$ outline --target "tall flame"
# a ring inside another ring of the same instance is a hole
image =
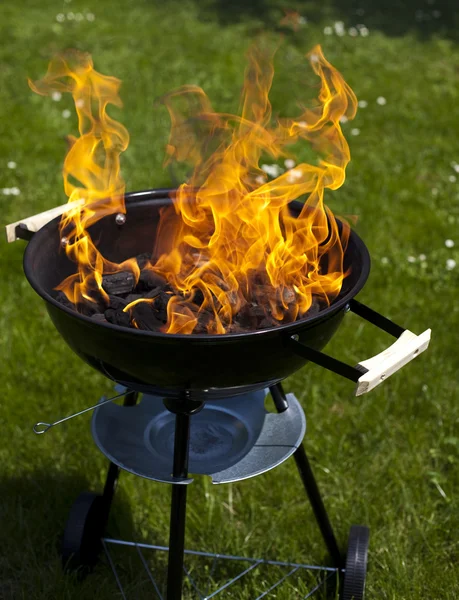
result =
[[[350,159],[349,148],[341,129],[340,120],[343,115],[353,118],[356,110],[356,97],[339,73],[325,58],[317,45],[308,55],[313,69],[322,81],[317,106],[294,119],[284,119],[271,126],[271,106],[268,96],[274,73],[271,56],[255,47],[250,53],[243,91],[241,116],[215,113],[203,91],[199,87],[186,86],[166,96],[163,100],[171,116],[172,128],[168,149],[171,158],[192,163],[194,168],[190,181],[180,186],[175,202],[177,218],[169,249],[161,255],[154,269],[167,278],[173,288],[181,292],[168,303],[168,333],[192,332],[198,320],[197,313],[212,312],[206,329],[211,333],[224,333],[230,330],[233,317],[248,303],[264,306],[267,314],[279,322],[290,322],[306,314],[315,295],[328,304],[338,295],[344,278],[343,259],[349,230],[345,225],[340,234],[334,216],[323,203],[324,188],[337,189],[344,182],[346,166]],[[323,157],[317,165],[303,163],[270,182],[258,185],[263,172],[258,165],[264,153],[276,158],[286,155],[284,147],[301,139],[307,140]],[[307,198],[298,219],[289,214],[288,203],[306,194]],[[170,237],[172,214],[163,215],[162,225]],[[198,292],[204,299],[198,311],[192,300]],[[159,231],[157,249],[162,250],[165,239]],[[208,146],[217,146],[208,157]]]
[[[184,162],[194,168],[190,180],[179,187],[171,208],[163,211],[155,241],[154,261],[146,266],[166,279],[174,292],[167,306],[166,333],[191,333],[204,327],[210,333],[224,334],[233,330],[233,318],[248,308],[265,311],[267,325],[293,321],[306,314],[315,298],[328,305],[340,292],[344,277],[343,262],[349,231],[345,224],[339,229],[333,214],[324,204],[324,188],[335,190],[343,184],[350,153],[339,122],[343,114],[352,119],[356,110],[356,97],[337,70],[325,58],[319,45],[308,54],[312,68],[322,81],[317,104],[294,119],[281,119],[273,123],[269,94],[274,73],[271,55],[255,46],[249,54],[239,116],[215,112],[202,89],[195,86],[185,86],[162,97],[172,120],[171,134],[167,148],[168,161]],[[74,139],[64,164],[64,187],[70,201],[84,200],[82,208],[69,211],[61,223],[61,232],[67,239],[65,250],[71,260],[77,263],[78,271],[58,286],[76,306],[86,302],[107,303],[107,296],[102,287],[103,274],[129,270],[138,278],[139,268],[134,258],[117,265],[105,259],[91,240],[87,228],[103,216],[124,211],[124,186],[119,167],[120,154],[127,148],[129,137],[126,129],[107,115],[107,105],[122,106],[118,94],[120,80],[97,73],[88,54],[74,52],[52,60],[45,78],[31,85],[37,93],[70,92],[73,96],[79,120],[79,138]],[[306,140],[321,157],[317,164],[303,163],[268,183],[259,164],[263,156],[288,157],[285,147],[301,140]],[[305,196],[306,200],[299,216],[294,219],[288,208],[289,202]],[[129,313],[134,303],[124,309]]]
[[[107,299],[102,286],[102,275],[128,269],[138,276],[138,265],[134,259],[118,265],[107,260],[100,254],[87,231],[88,227],[106,215],[125,211],[124,200],[125,185],[120,173],[120,154],[128,147],[129,135],[126,128],[107,114],[108,105],[122,106],[118,93],[121,81],[116,78],[102,75],[95,70],[90,55],[73,50],[53,59],[44,78],[36,82],[28,81],[32,90],[44,96],[56,91],[72,94],[78,118],[79,138],[69,137],[70,149],[65,159],[63,170],[64,188],[70,202],[83,200],[83,206],[69,210],[61,221],[60,228],[65,244],[65,250],[70,259],[78,264],[78,272],[63,281],[59,287],[75,305]]]

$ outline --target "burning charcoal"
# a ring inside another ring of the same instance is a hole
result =
[[[171,297],[171,295],[161,291],[155,298],[154,306],[158,313],[158,319],[165,323],[167,320],[167,305]]]
[[[134,275],[130,272],[119,272],[103,276],[103,281],[102,286],[105,291],[110,295],[118,295],[129,294],[133,289],[135,285],[135,280]]]
[[[162,292],[162,288],[160,287],[155,287],[143,295],[142,297],[152,299],[158,296]]]
[[[235,323],[240,326],[245,330],[248,329],[255,329],[257,325],[257,318],[252,313],[252,308],[250,304],[246,304],[240,310],[235,317]]]
[[[107,321],[104,314],[102,313],[95,313],[90,317],[95,321],[103,323],[106,323]]]
[[[126,302],[126,305],[129,304],[134,301],[144,297],[144,295],[142,294],[133,293],[126,296],[123,300],[127,301]]]
[[[83,298],[82,302],[77,303],[76,310],[80,313],[86,316],[92,317],[93,314],[98,313],[102,310],[104,310],[104,307],[99,305],[97,302],[92,302]]]
[[[283,301],[288,305],[295,302],[296,298],[296,295],[294,291],[290,288],[284,288],[282,293]]]
[[[104,315],[107,321],[113,324],[126,327],[130,327],[130,316],[126,311],[126,313],[121,309],[116,310],[111,308],[105,311]]]
[[[141,271],[137,287],[137,291],[146,290],[150,290],[157,287],[166,288],[167,284],[166,280],[151,269],[145,269]]]
[[[280,322],[273,318],[263,318],[259,323],[257,327],[257,329],[262,329],[271,328],[275,326],[280,324]]]
[[[139,329],[151,331],[158,331],[163,324],[163,322],[157,319],[157,312],[154,308],[154,305],[150,302],[140,302],[131,308],[131,315],[136,324]]]
[[[257,318],[264,318],[266,313],[266,311],[264,307],[257,304],[252,304],[250,308],[250,311],[253,316]]]
[[[229,333],[242,333],[246,330],[245,329],[235,322],[233,322],[227,327],[226,332]]]
[[[212,311],[203,310],[196,314],[198,321],[194,330],[193,329],[193,333],[207,333],[209,324],[213,321],[214,316]]]
[[[314,316],[319,313],[321,309],[321,305],[320,301],[317,297],[313,297],[312,299],[312,303],[310,307],[304,316],[309,318]]]
[[[136,260],[140,269],[143,269],[146,265],[151,259],[151,254],[149,253],[144,253],[137,256],[136,255]]]
[[[193,298],[193,303],[199,306],[201,306],[204,301],[204,296],[202,291],[199,288],[195,290]]]
[[[55,296],[55,300],[64,306],[71,309],[75,310],[75,306],[74,305],[61,290]]]
[[[130,301],[126,298],[126,299],[114,295],[110,295],[109,298],[109,307],[116,310],[125,308]]]

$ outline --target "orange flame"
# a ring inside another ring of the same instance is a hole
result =
[[[250,52],[242,98],[241,117],[214,113],[208,99],[200,88],[187,86],[166,96],[163,100],[171,115],[172,129],[168,147],[169,157],[193,163],[194,170],[190,181],[179,188],[175,202],[177,218],[174,236],[169,249],[162,254],[154,267],[179,293],[169,302],[167,332],[176,333],[196,322],[197,313],[211,312],[212,316],[207,325],[208,332],[222,334],[230,330],[233,317],[248,304],[264,307],[266,315],[281,323],[293,321],[307,312],[315,295],[328,304],[339,294],[344,277],[343,260],[349,229],[344,225],[341,235],[332,213],[323,203],[324,188],[337,189],[344,182],[346,166],[350,159],[349,148],[340,128],[340,118],[345,114],[352,119],[356,110],[356,97],[341,76],[323,56],[318,45],[309,54],[310,64],[321,80],[318,107],[303,112],[297,119],[284,119],[271,127],[271,107],[268,96],[273,76],[272,58],[256,47]],[[317,165],[303,163],[270,182],[258,185],[262,171],[258,166],[263,153],[274,157],[287,156],[283,147],[301,139],[307,140],[324,156]],[[309,195],[299,217],[292,218],[287,204],[305,194]],[[192,301],[198,290],[204,299],[199,309]],[[163,217],[163,225],[170,235],[170,214]],[[206,157],[210,139],[216,149]],[[157,250],[165,243],[159,231]]]
[[[87,54],[73,50],[53,59],[44,78],[36,82],[28,81],[32,90],[42,95],[49,95],[55,91],[72,93],[78,118],[79,138],[70,138],[70,149],[65,159],[63,171],[65,192],[69,198],[69,202],[83,200],[84,204],[67,212],[61,221],[60,228],[65,244],[65,250],[70,259],[78,264],[78,272],[64,280],[59,287],[75,305],[84,304],[84,300],[95,303],[100,299],[106,300],[106,294],[102,287],[102,274],[130,270],[138,277],[139,268],[135,259],[119,265],[106,260],[98,251],[87,232],[88,227],[106,215],[125,211],[124,200],[125,184],[120,174],[120,154],[128,147],[129,135],[125,127],[107,115],[107,105],[123,106],[118,95],[120,81],[116,78],[102,75],[94,70],[91,57]]]
[[[174,291],[167,305],[166,333],[191,333],[204,327],[209,333],[223,334],[232,331],[234,317],[248,308],[266,315],[266,327],[283,322],[291,322],[307,314],[315,297],[329,305],[339,293],[344,277],[343,262],[349,231],[346,224],[340,230],[332,213],[323,203],[324,188],[336,189],[343,184],[350,153],[340,126],[341,116],[354,117],[357,99],[340,74],[324,57],[317,45],[308,56],[313,70],[322,80],[317,105],[294,119],[283,119],[273,124],[269,93],[274,73],[271,56],[256,47],[250,53],[241,102],[241,116],[215,113],[201,87],[185,86],[161,99],[171,115],[172,127],[167,151],[169,159],[192,165],[193,171],[190,181],[180,186],[170,208],[162,213],[155,243],[156,262],[148,267],[164,277]],[[70,201],[84,199],[83,208],[70,211],[61,221],[61,233],[67,238],[66,253],[78,266],[78,272],[64,280],[59,287],[74,304],[108,302],[101,280],[104,274],[129,270],[138,278],[139,268],[134,257],[119,265],[104,259],[87,233],[87,227],[106,215],[124,211],[124,186],[119,167],[120,154],[127,148],[129,136],[124,127],[107,115],[107,105],[122,106],[118,94],[120,80],[96,73],[89,55],[73,52],[52,60],[45,78],[31,86],[37,93],[46,94],[56,90],[72,93],[78,115],[80,137],[75,140],[63,164],[65,189]],[[288,157],[285,147],[300,140],[306,140],[322,158],[315,165],[303,163],[268,183],[259,165],[263,156]],[[288,204],[306,195],[304,206],[298,218],[291,217]],[[140,301],[153,302],[145,298],[130,304],[124,309],[127,313]]]

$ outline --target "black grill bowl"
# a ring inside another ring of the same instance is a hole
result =
[[[321,350],[332,337],[342,320],[348,303],[362,288],[368,277],[370,265],[369,254],[364,244],[355,232],[351,233],[345,257],[345,269],[351,268],[340,295],[331,306],[312,317],[274,328],[246,333],[218,335],[195,334],[185,335],[150,332],[97,322],[59,304],[51,295],[53,289],[67,276],[75,271],[75,265],[69,261],[60,245],[59,216],[39,230],[29,243],[24,256],[24,269],[26,277],[36,292],[45,300],[48,312],[56,328],[72,350],[86,362],[111,379],[132,389],[174,397],[185,392],[192,398],[206,400],[232,396],[272,385],[300,369],[307,361],[295,354],[288,344],[288,339],[294,334],[303,343],[317,350]],[[124,225],[117,225],[113,215],[103,218],[89,229],[92,239],[104,256],[116,262],[152,250],[161,207],[169,205],[171,190],[151,190],[126,195],[127,218]],[[293,202],[291,206],[292,214],[299,214],[302,204]]]

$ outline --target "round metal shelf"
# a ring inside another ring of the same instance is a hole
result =
[[[210,475],[213,483],[227,483],[246,479],[270,470],[285,461],[300,445],[306,430],[306,420],[303,410],[293,394],[287,394],[289,408],[280,414],[267,412],[264,405],[267,392],[262,390],[241,396],[206,403],[201,411],[190,418],[189,473]],[[92,435],[99,449],[114,463],[128,472],[160,482],[187,484],[192,483],[192,478],[180,479],[171,476],[172,470],[175,428],[175,415],[166,409],[160,397],[145,394],[136,406],[121,406],[111,403],[99,407],[95,410],[92,420]]]

